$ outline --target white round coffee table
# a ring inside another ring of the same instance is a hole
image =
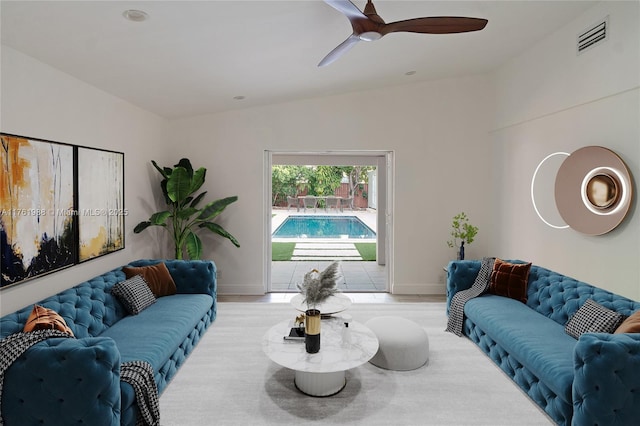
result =
[[[350,322],[349,327],[350,342],[344,343],[342,337],[342,330],[343,324],[339,318],[322,320],[320,352],[313,354],[306,353],[304,341],[296,341],[284,340],[284,336],[289,334],[292,321],[288,320],[279,323],[269,329],[263,338],[262,344],[263,350],[268,357],[277,364],[295,371],[295,385],[302,392],[308,395],[320,397],[333,395],[341,391],[346,385],[346,371],[366,363],[375,355],[378,349],[378,339],[370,329],[357,322]]]
[[[320,311],[322,315],[332,315],[343,311],[349,308],[352,303],[351,299],[346,295],[342,293],[337,293],[332,296],[316,307]],[[290,303],[298,311],[304,312],[308,309],[306,304],[303,303],[304,297],[302,294],[298,294],[292,298]]]

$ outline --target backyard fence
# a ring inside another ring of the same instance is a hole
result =
[[[356,185],[353,205],[355,209],[366,209],[368,206],[368,183]],[[333,194],[323,194],[323,196],[333,195],[337,197],[345,198],[349,197],[349,183],[342,183],[334,192]],[[287,207],[287,203],[286,196],[281,196],[273,204],[274,207]],[[317,195],[319,194],[308,194],[306,188],[300,188],[296,196]]]

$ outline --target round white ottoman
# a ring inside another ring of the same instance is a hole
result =
[[[372,330],[379,340],[379,348],[376,354],[369,362],[381,368],[392,370],[398,370],[403,371],[416,369],[427,363],[429,358],[429,345],[428,336],[424,329],[414,322],[404,318],[393,316],[384,316],[371,319],[364,324]]]

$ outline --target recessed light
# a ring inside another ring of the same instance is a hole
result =
[[[404,74],[407,76],[411,76],[416,74],[416,71],[414,70],[410,71],[409,71]]]
[[[131,10],[126,10],[123,12],[123,16],[127,19],[131,21],[137,22],[141,22],[146,20],[150,17],[149,16],[146,12],[140,10],[130,9]]]
[[[233,99],[236,100],[243,100],[247,97],[240,95],[236,96],[234,96]]]

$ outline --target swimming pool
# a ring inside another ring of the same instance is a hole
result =
[[[273,232],[272,237],[277,238],[323,238],[342,239],[346,238],[363,239],[376,239],[376,233],[355,216],[290,216]]]

